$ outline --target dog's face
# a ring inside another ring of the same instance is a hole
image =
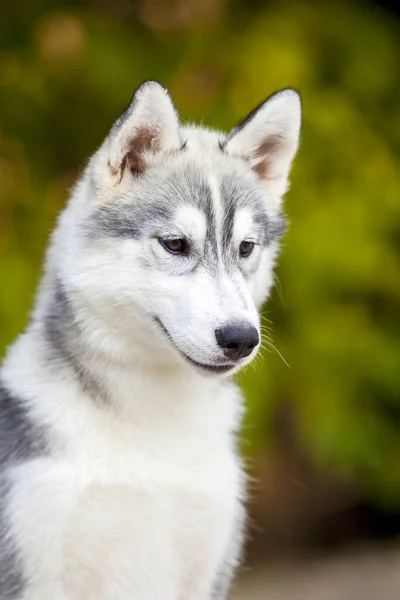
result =
[[[180,360],[204,373],[232,373],[254,357],[260,344],[259,318],[257,308],[266,298],[272,282],[272,271],[284,222],[280,206],[280,198],[286,189],[288,172],[298,144],[300,124],[300,101],[296,92],[287,90],[271,97],[228,135],[200,128],[182,127],[168,93],[156,83],[149,82],[140,87],[129,108],[115,124],[106,140],[89,165],[85,183],[91,194],[91,207],[80,230],[80,255],[76,259],[71,281],[79,302],[86,305],[125,341],[125,347],[140,344],[141,350],[165,362]]]

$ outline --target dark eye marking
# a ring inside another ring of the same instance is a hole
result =
[[[254,249],[255,243],[250,241],[242,241],[239,247],[239,251],[240,257],[244,258],[248,257],[252,253]]]
[[[164,248],[166,250],[170,253],[176,255],[187,255],[188,251],[188,245],[186,240],[182,238],[171,238],[167,239],[159,238],[159,242]]]

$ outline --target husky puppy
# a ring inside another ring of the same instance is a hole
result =
[[[245,519],[245,481],[235,441],[242,410],[241,396],[231,376],[254,358],[260,343],[258,308],[268,295],[283,222],[280,200],[287,188],[289,170],[298,146],[301,112],[298,93],[288,88],[270,97],[227,135],[201,127],[181,125],[174,104],[163,86],[149,81],[139,88],[125,113],[115,123],[99,150],[94,154],[58,222],[47,254],[44,275],[29,326],[9,349],[1,371],[0,412],[0,600],[206,600],[226,598],[231,580],[240,561]]]

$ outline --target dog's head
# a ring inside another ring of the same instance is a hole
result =
[[[84,181],[78,188],[72,213],[79,214],[80,223],[72,270],[68,267],[69,286],[80,306],[87,308],[124,342],[125,352],[134,347],[162,362],[182,361],[204,373],[232,373],[254,357],[260,344],[260,329],[257,308],[267,297],[272,281],[272,271],[284,222],[281,210],[281,197],[286,191],[290,167],[298,146],[301,112],[299,96],[294,90],[284,90],[270,97],[227,135],[200,127],[182,126],[172,101],[166,90],[157,83],[147,82],[139,88],[125,113],[116,121],[104,143],[91,160]]]

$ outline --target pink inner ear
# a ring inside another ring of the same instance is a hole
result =
[[[145,162],[143,154],[148,151],[155,152],[160,151],[159,132],[157,129],[148,127],[142,127],[135,132],[135,136],[129,141],[128,149],[121,163],[121,178],[126,167],[129,168],[132,174],[136,176],[140,175],[145,169]]]
[[[278,135],[268,137],[264,140],[255,153],[255,158],[260,160],[253,167],[254,171],[263,179],[267,179],[272,176],[273,178],[272,167],[273,161],[281,149],[283,142],[282,138]]]

